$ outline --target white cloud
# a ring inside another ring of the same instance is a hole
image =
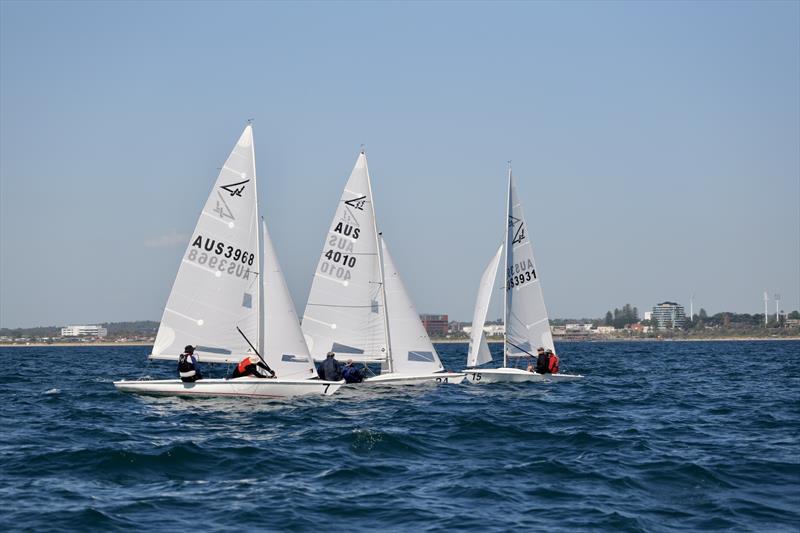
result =
[[[168,248],[175,247],[186,244],[190,236],[188,234],[180,233],[173,229],[166,234],[148,239],[144,243],[144,247],[155,248]]]

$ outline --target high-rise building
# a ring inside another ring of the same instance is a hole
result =
[[[674,329],[683,327],[686,319],[685,312],[683,306],[673,302],[662,302],[653,307],[652,314],[652,319],[655,323],[656,329]]]
[[[424,314],[419,316],[424,327],[429,336],[434,337],[443,337],[447,335],[449,331],[448,315],[432,315]]]

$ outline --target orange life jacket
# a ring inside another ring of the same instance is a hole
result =
[[[549,358],[548,371],[553,374],[557,374],[559,371],[559,359],[554,352],[549,354]]]
[[[240,374],[244,374],[245,370],[248,366],[252,364],[248,356],[241,361],[240,362],[237,367],[237,373]]]

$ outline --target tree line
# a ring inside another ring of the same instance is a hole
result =
[[[638,313],[638,309],[627,302],[621,309],[615,308],[613,312],[609,310],[606,314],[603,321],[603,325],[608,326],[612,326],[617,329],[623,329],[626,325],[634,324],[639,322]]]
[[[158,330],[159,323],[154,321],[130,321],[128,322],[119,322],[103,323],[97,324],[107,329],[108,337],[139,336],[154,336]],[[47,326],[43,327],[21,328],[0,328],[0,336],[15,338],[45,338],[60,337],[62,326]]]

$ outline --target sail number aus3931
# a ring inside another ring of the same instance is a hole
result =
[[[514,288],[536,279],[536,275],[535,270],[531,270],[513,276],[507,279],[507,290]]]
[[[531,259],[527,259],[515,263],[507,268],[507,278],[506,289],[509,290],[537,279],[535,268]]]

